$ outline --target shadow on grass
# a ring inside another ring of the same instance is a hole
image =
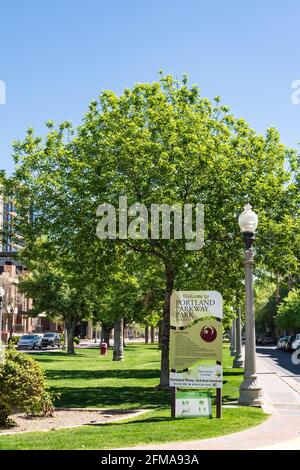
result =
[[[140,424],[158,423],[173,422],[184,425],[185,419],[177,419],[170,416],[154,416],[148,418],[142,417],[133,419],[129,421],[125,421],[118,422],[120,421],[111,422],[87,424],[85,426],[95,427],[99,427],[99,426],[103,427],[120,426],[124,426]],[[215,409],[213,409],[213,418],[215,418]],[[194,422],[196,418],[189,418]],[[203,420],[200,416],[198,419]],[[165,411],[165,407],[161,409]],[[159,408],[156,410],[159,411]],[[171,408],[170,413],[171,415]]]
[[[60,380],[75,379],[90,380],[113,379],[150,379],[155,378],[159,379],[160,373],[160,369],[124,369],[110,370],[112,369],[104,370],[55,370],[47,369],[46,374],[47,378],[53,380]]]
[[[145,350],[149,350],[154,351],[158,350],[157,345],[158,344],[152,344],[154,345],[148,344],[150,345],[146,345],[143,343],[138,343],[134,344],[126,344],[124,348],[126,354],[126,351],[137,351],[138,349],[141,350],[141,346],[143,351]],[[95,346],[87,346],[80,348],[80,347],[76,350],[80,350],[81,349],[90,351],[93,350],[99,350],[99,346],[95,347]],[[113,346],[109,346],[108,350],[111,351],[113,351]]]
[[[223,395],[222,400],[223,405],[228,403],[232,403],[237,401],[238,398],[236,396],[228,395]],[[215,404],[215,399],[214,402]]]
[[[81,388],[55,387],[51,387],[51,391],[57,392],[61,394],[59,399],[54,403],[58,407],[98,407],[113,408],[117,407],[124,408],[154,408],[166,406],[170,404],[170,393],[165,391],[160,391],[156,390],[152,387],[97,387],[93,388],[89,387]]]
[[[100,423],[90,424],[86,424],[86,426],[93,426],[91,427],[103,426],[107,427],[116,425],[119,426],[130,425],[141,424],[145,423],[145,424],[161,422],[174,422],[175,418],[163,416],[159,417],[156,417],[139,419],[135,419],[131,421],[123,422]],[[171,409],[170,412],[171,414]]]
[[[46,355],[50,358],[54,357],[53,358],[53,360],[57,357],[61,356],[66,357],[64,358],[71,357],[84,356],[84,354],[80,354],[80,352],[75,352],[75,354],[68,354],[64,351],[55,349],[46,349],[42,350],[30,351],[29,352],[28,354],[32,355],[34,357],[45,358]],[[23,350],[23,352],[28,352],[28,351]]]
[[[148,379],[159,378],[160,374],[160,369],[119,369],[111,370],[113,369],[93,370],[67,370],[47,369],[45,372],[48,379],[55,380],[81,379],[86,380],[116,379]],[[233,371],[231,370],[227,372],[224,372],[223,376],[226,377],[234,376],[238,377],[243,375],[243,370],[237,370]],[[224,380],[224,385],[228,381]]]
[[[65,359],[70,358],[74,358],[74,360],[79,357],[87,357],[83,354],[77,353],[74,355],[68,355],[64,352],[56,352],[50,353],[46,351],[44,352],[30,353],[31,357],[32,357],[39,362],[56,362],[57,357],[62,357]]]
[[[113,408],[129,409],[146,408],[150,409],[164,407],[169,407],[171,402],[171,394],[167,391],[159,391],[152,387],[97,387],[91,388],[88,387],[81,389],[62,387],[51,387],[51,391],[62,394],[55,404],[58,407],[69,407],[67,408],[86,407]],[[236,394],[227,394],[222,397],[223,404],[230,403],[237,400]],[[212,390],[212,403],[215,404],[215,394]]]
[[[223,376],[242,376],[244,372],[243,373],[243,369],[234,369],[236,370],[232,370],[223,372]]]

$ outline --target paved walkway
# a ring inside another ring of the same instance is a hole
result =
[[[300,383],[290,374],[285,370],[277,366],[275,362],[271,360],[268,354],[257,353],[257,370],[260,382],[264,391],[265,411],[274,415],[287,415],[300,416]]]
[[[275,450],[284,449],[293,449],[300,450],[300,383],[290,376],[286,376],[280,372],[280,370],[263,355],[258,354],[257,359],[257,364],[258,376],[264,391],[265,404],[264,408],[266,412],[271,414],[270,418],[262,424],[244,431],[221,437],[209,439],[187,442],[179,442],[164,444],[138,447],[139,449],[168,450],[251,450],[258,449],[262,450],[269,449]]]

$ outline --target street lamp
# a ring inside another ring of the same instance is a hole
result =
[[[245,245],[245,310],[246,314],[245,323],[246,336],[245,341],[245,360],[244,379],[240,387],[239,404],[250,406],[259,406],[263,403],[262,394],[262,389],[259,384],[256,373],[256,351],[255,328],[254,305],[253,278],[253,271],[254,259],[252,246],[253,244],[255,231],[257,227],[258,221],[257,214],[253,211],[250,204],[246,204],[243,211],[240,215],[238,220],[241,231],[244,237]]]
[[[3,349],[2,336],[2,322],[3,304],[3,300],[5,295],[5,291],[3,287],[1,285],[0,290],[0,363],[2,363],[4,359]]]

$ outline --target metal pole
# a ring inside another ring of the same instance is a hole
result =
[[[254,260],[252,248],[246,245],[245,256],[245,296],[246,318],[246,324],[245,361],[244,380],[240,387],[240,391],[239,404],[251,406],[259,406],[263,403],[262,394],[263,396],[262,389],[259,384],[256,373],[256,354],[255,331],[254,303],[253,280],[253,270]]]
[[[176,387],[171,387],[171,417],[174,418],[176,417]]]
[[[221,419],[222,417],[222,388],[217,388],[216,391],[216,418]]]
[[[243,368],[244,366],[244,362],[242,354],[242,345],[241,324],[241,307],[239,306],[238,310],[238,314],[236,320],[236,354],[234,359],[233,366],[235,368]]]

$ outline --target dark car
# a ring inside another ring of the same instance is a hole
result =
[[[57,333],[45,333],[42,338],[41,346],[43,347],[47,347],[49,346],[56,347],[54,346],[60,347],[61,343],[60,335]]]
[[[267,345],[274,344],[274,340],[272,336],[264,336],[261,341],[262,346],[263,345]]]
[[[288,336],[288,337],[285,343],[284,344],[284,350],[289,352],[292,351],[292,345],[296,338],[296,336]]]

